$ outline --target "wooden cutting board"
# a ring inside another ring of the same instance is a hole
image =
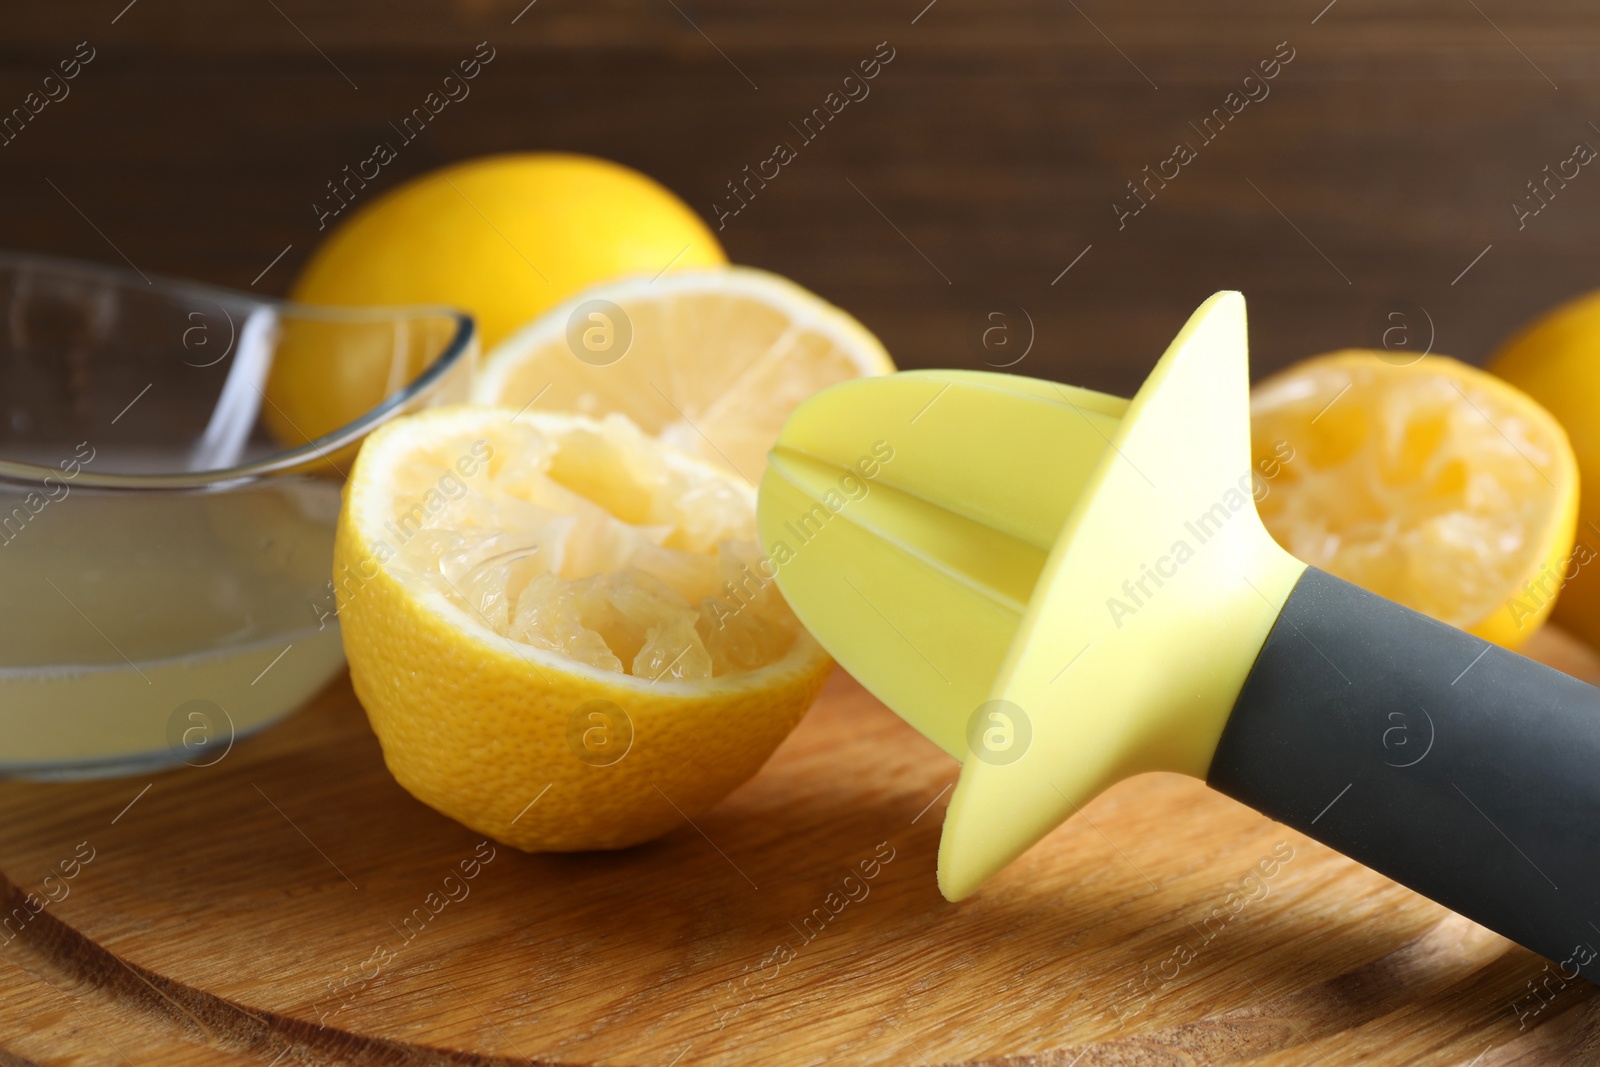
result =
[[[284,725],[237,745],[217,764],[133,780],[59,784],[0,782],[0,891],[51,901],[0,935],[0,1063],[358,1064],[515,1063],[652,1065],[825,1063],[1067,1065],[1426,1063],[1482,1066],[1600,1061],[1600,1005],[1587,982],[1562,984],[1543,960],[1190,780],[1157,774],[1122,783],[960,906],[941,900],[933,879],[941,819],[957,767],[841,674],[761,774],[701,820],[647,846],[607,855],[529,856],[490,843],[414,801],[391,780],[347,682],[338,682]],[[1593,680],[1595,659],[1555,634],[1534,652]]]

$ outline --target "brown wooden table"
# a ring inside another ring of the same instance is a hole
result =
[[[735,179],[886,40],[896,58],[720,235],[733,258],[786,273],[859,315],[907,367],[1005,362],[976,342],[974,324],[997,310],[1032,347],[1014,370],[1129,393],[1193,306],[1219,287],[1246,292],[1258,373],[1333,346],[1380,344],[1385,328],[1404,325],[1411,343],[1476,361],[1540,308],[1600,283],[1591,237],[1600,221],[1600,174],[1587,167],[1534,202],[1528,188],[1585,142],[1599,147],[1600,8],[1573,0],[1334,0],[997,0],[698,0],[451,0],[347,0],[58,0],[0,11],[0,120],[65,60],[92,53],[62,97],[0,136],[0,246],[62,254],[281,293],[318,239],[313,200],[482,40],[497,50],[493,65],[382,173],[374,192],[446,161],[496,151],[554,147],[606,155],[656,175],[711,219]],[[1327,937],[1308,953],[1306,927],[1266,922],[1217,961],[1218,977],[1120,1030],[1100,1011],[1031,1045],[997,1011],[1028,1002],[1025,907],[986,914],[1011,955],[989,1002],[962,986],[962,1039],[917,1026],[945,1010],[915,956],[897,956],[896,989],[920,990],[907,1012],[866,995],[877,1014],[843,1015],[838,1059],[947,1062],[1015,1051],[1011,1064],[1231,1062],[1260,1053],[1270,1062],[1562,1063],[1596,1057],[1589,986],[1569,989],[1521,1036],[1512,1007],[1540,961],[1443,923],[1441,911],[1330,857],[1291,870],[1284,896],[1340,930],[1360,915],[1318,911],[1318,877],[1354,886],[1382,931],[1367,944]],[[246,1040],[237,1016],[215,1016],[121,960],[45,948],[0,969],[2,1046],[38,1062],[268,1062],[288,1044]],[[1171,912],[1125,911],[1153,932],[1124,946],[1095,934],[1081,903],[1043,930],[1051,952],[1073,952],[1073,928],[1090,940],[1096,982],[1156,959],[1183,911],[1232,871],[1226,865],[1154,871]],[[395,1047],[302,1042],[288,1061],[400,1062],[427,1044],[519,1057],[491,1024],[454,1004],[431,1030],[374,1008],[361,1024],[395,1037]],[[24,885],[70,821],[38,787],[10,787],[3,868]],[[891,913],[911,937],[931,887],[932,833],[917,832]],[[146,870],[146,900],[214,924],[217,895],[194,869],[187,894]],[[249,1010],[248,957],[214,959],[197,970]],[[148,962],[161,955],[126,915],[95,933]],[[599,1063],[666,1062],[671,1055],[631,1058],[623,1044],[563,1038]],[[317,714],[361,736],[347,693],[333,692]],[[1199,802],[1170,782],[1156,790],[1175,809]],[[144,1025],[160,1003],[177,1013],[167,1028]],[[264,762],[297,735],[259,741]],[[830,1053],[810,1045],[796,1059],[822,1063]]]
[[[942,901],[933,883],[939,826],[956,765],[840,673],[764,770],[696,824],[625,852],[532,856],[490,843],[407,796],[391,778],[349,685],[339,680],[293,718],[208,764],[127,781],[0,784],[0,911],[13,920],[0,938],[0,1065],[70,1063],[439,1065],[900,1064],[930,1067],[1167,1067],[1370,1063],[1498,1067],[1591,1063],[1600,1055],[1600,1003],[1587,981],[1563,981],[1552,964],[1194,781],[1175,775],[1145,775],[1114,786],[960,906]],[[1594,681],[1600,658],[1547,628],[1529,651]]]

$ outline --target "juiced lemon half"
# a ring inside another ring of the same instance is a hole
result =
[[[755,772],[804,714],[829,672],[832,662],[785,605],[756,542],[753,493],[740,481],[650,438],[620,414],[599,419],[488,408],[446,408],[394,421],[365,441],[346,490],[336,543],[335,582],[352,681],[398,782],[419,799],[481,833],[530,851],[617,848],[651,839],[702,813]]]
[[[600,414],[624,413],[648,433],[756,485],[765,469],[766,454],[794,407],[820,389],[847,379],[892,372],[895,368],[882,343],[856,319],[800,286],[768,272],[742,266],[688,271],[603,284],[580,293],[501,342],[488,355],[473,392],[476,403]]]
[[[1572,565],[1578,489],[1577,466],[1565,433],[1553,417],[1529,397],[1489,374],[1445,356],[1401,360],[1397,353],[1347,350],[1298,362],[1255,386],[1251,407],[1258,512],[1272,535],[1298,558],[1395,601],[1507,647],[1518,646],[1544,623]]]

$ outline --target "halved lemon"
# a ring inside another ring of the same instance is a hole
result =
[[[474,390],[475,402],[518,409],[536,403],[539,410],[572,411],[596,416],[616,412],[674,446],[757,484],[765,468],[765,456],[794,407],[818,390],[846,379],[892,372],[895,366],[880,342],[853,317],[792,282],[770,273],[743,266],[639,278],[596,286],[552,309],[490,351]]]
[[[617,848],[652,839],[703,812],[755,772],[804,714],[828,674],[832,661],[789,611],[756,544],[753,494],[737,480],[649,438],[623,416],[587,417],[484,408],[444,408],[391,422],[366,441],[347,485],[335,548],[335,582],[352,681],[398,782],[420,800],[480,832],[527,851]]]
[[[1302,361],[1258,384],[1252,394],[1252,430],[1259,513],[1274,538],[1300,560],[1503,646],[1514,647],[1537,630],[1549,613],[1569,562],[1575,534],[1578,476],[1572,449],[1559,423],[1537,403],[1500,379],[1448,357],[1434,356],[1397,366],[1393,353],[1347,350]]]

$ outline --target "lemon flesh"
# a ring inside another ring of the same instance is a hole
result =
[[[457,407],[397,420],[366,441],[348,485],[335,549],[335,582],[352,681],[397,780],[417,798],[480,832],[529,851],[616,848],[652,839],[704,811],[754,773],[805,713],[832,663],[790,613],[755,545],[753,495],[736,481],[645,436],[620,415],[602,419]]]
[[[796,284],[771,273],[744,267],[728,267],[604,284],[578,294],[506,340],[488,354],[472,395],[476,402],[518,408],[532,403],[540,410],[574,411],[596,416],[616,412],[670,444],[755,485],[765,469],[765,457],[791,412],[807,397],[834,383],[896,369],[882,345],[859,321]]]
[[[1393,354],[1350,350],[1304,360],[1257,385],[1252,396],[1252,431],[1257,507],[1264,524],[1282,546],[1307,563],[1496,643],[1513,647],[1531,635],[1548,615],[1560,586],[1556,574],[1573,547],[1577,492],[1577,468],[1563,430],[1538,404],[1493,376],[1446,357],[1430,356],[1407,366],[1386,362]]]

